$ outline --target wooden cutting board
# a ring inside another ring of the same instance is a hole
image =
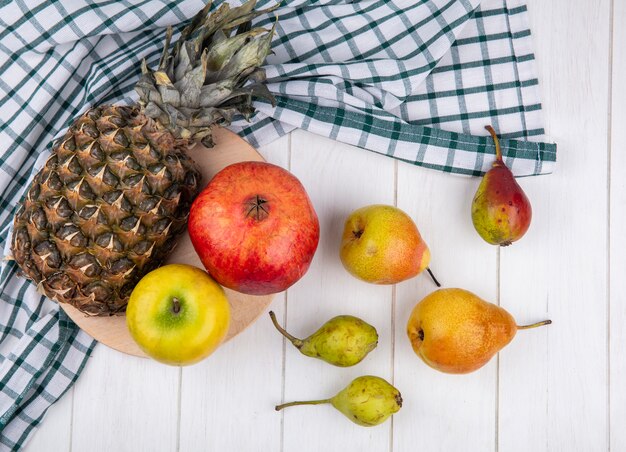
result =
[[[205,186],[218,171],[231,164],[242,161],[264,161],[263,157],[249,144],[234,133],[222,128],[216,128],[214,136],[216,144],[214,148],[208,149],[199,144],[188,152],[200,168]],[[60,304],[64,310],[80,328],[99,342],[123,353],[142,357],[146,357],[133,340],[127,328],[125,315],[102,317],[88,316],[67,304]],[[245,295],[231,290],[225,289],[231,308],[231,323],[225,342],[240,333],[251,324],[262,314],[272,301],[274,295],[260,296]],[[194,250],[187,231],[178,240],[178,244],[165,263],[184,263],[204,268]]]

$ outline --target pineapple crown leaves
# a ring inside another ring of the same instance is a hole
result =
[[[251,27],[251,20],[260,15],[273,11],[279,4],[269,9],[254,11],[256,0],[250,0],[239,7],[231,8],[226,2],[210,15],[211,2],[207,4],[183,30],[171,53],[170,48],[172,29],[168,28],[163,52],[156,70],[148,68],[146,61],[142,61],[142,75],[135,88],[140,98],[139,102],[147,116],[158,121],[178,138],[191,141],[200,141],[206,146],[212,146],[211,125],[228,125],[237,114],[249,119],[255,111],[252,102],[253,98],[263,98],[275,105],[275,99],[265,85],[266,75],[262,65],[267,55],[271,53],[271,42],[276,25],[270,30]]]

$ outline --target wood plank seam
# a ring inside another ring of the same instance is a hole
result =
[[[495,379],[495,414],[494,421],[495,419],[494,432],[494,448],[495,452],[499,452],[499,440],[500,406],[500,353],[498,352],[495,357],[496,363],[495,370],[496,374]],[[498,245],[496,249],[496,304],[501,307],[501,249]]]
[[[176,437],[176,452],[180,451],[181,428],[182,408],[182,386],[183,382],[182,373],[182,367],[180,367],[178,374],[178,385],[177,392],[178,390],[177,399],[177,414]]]
[[[287,339],[283,336],[282,343],[282,368],[281,391],[281,399],[280,404],[285,403],[286,372],[286,367]],[[281,411],[280,414],[281,418],[280,425],[280,452],[284,452],[285,436],[285,411]],[[284,296],[284,300],[283,304],[284,308],[283,323],[285,329],[288,329],[288,309],[289,289],[286,289]],[[292,153],[292,133],[288,133],[288,143],[287,150],[288,154],[287,163],[287,168],[291,173]]]
[[[70,391],[71,391],[71,399],[70,418],[70,422],[69,429],[70,427],[69,436],[68,452],[72,452],[73,446],[73,435],[74,413],[74,404],[75,398],[74,391],[74,387],[73,385]]]
[[[391,328],[390,336],[391,340],[391,384],[395,386],[395,359],[396,337],[396,323],[397,301],[396,294],[397,286],[395,283],[392,287]],[[396,208],[398,204],[398,161],[394,160],[394,175],[393,179],[394,189],[394,195],[393,204]],[[394,444],[394,417],[392,416],[390,420],[389,445],[389,452],[393,452]]]
[[[624,100],[626,99],[626,27],[626,3],[613,1],[611,5],[611,45],[610,49],[611,101],[609,112],[610,175],[609,184],[610,207],[609,216],[609,257],[608,286],[610,305],[608,315],[610,330],[608,349],[610,359],[608,380],[609,394],[608,411],[609,415],[609,450],[622,451],[626,446],[626,432],[623,427],[626,417],[626,391],[622,383],[626,374],[626,355],[624,345],[626,341],[626,313],[624,296],[626,287],[623,272],[626,263],[625,242],[626,236],[623,231],[623,225],[626,218],[626,194],[624,149],[626,149],[626,135],[624,127],[626,123],[626,109]]]
[[[613,62],[614,55],[613,51],[614,39],[615,1],[611,0],[609,8],[608,51],[608,68],[607,135],[607,172],[606,176],[607,202],[606,247],[606,348],[606,360],[607,364],[606,377],[606,411],[607,421],[606,430],[608,450],[611,451],[611,335],[611,250],[611,222],[612,218],[611,205],[611,179],[612,147],[612,134],[613,130],[612,126],[613,96]]]

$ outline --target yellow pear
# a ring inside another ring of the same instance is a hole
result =
[[[455,288],[437,290],[424,298],[414,307],[407,325],[407,333],[414,351],[425,363],[435,369],[446,373],[461,374],[472,372],[486,364],[491,358],[511,341],[519,329],[527,329],[549,324],[550,320],[519,327],[512,316],[505,309],[486,301],[466,290]]]
[[[431,254],[416,225],[410,216],[399,208],[387,205],[369,205],[356,210],[350,214],[345,222],[340,251],[340,258],[347,271],[354,276],[364,281],[375,284],[395,284],[413,277],[426,270],[439,288],[440,286],[429,267]]]

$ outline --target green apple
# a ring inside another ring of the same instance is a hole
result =
[[[172,365],[187,365],[195,363],[209,356],[222,342],[228,331],[230,320],[230,307],[223,289],[205,271],[193,266],[181,264],[171,264],[159,268],[145,275],[134,288],[129,300],[126,313],[127,325],[133,338],[144,352],[155,360]]]

